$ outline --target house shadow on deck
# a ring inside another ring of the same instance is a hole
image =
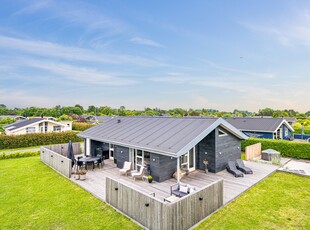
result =
[[[119,170],[112,160],[105,160],[105,165],[101,168],[96,168],[93,170],[88,170],[87,175],[87,179],[84,181],[77,180],[71,177],[71,181],[72,181],[91,193],[95,196],[104,201],[106,201],[106,177],[112,178],[112,179],[138,191],[145,194],[154,195],[156,199],[161,201],[170,196],[170,187],[177,183],[176,179],[172,178],[163,182],[154,182],[150,183],[146,180],[134,180],[129,176],[124,176],[119,174]],[[213,183],[223,178],[224,189],[223,196],[223,201],[224,205],[234,199],[242,193],[278,169],[279,166],[247,161],[245,164],[252,169],[254,173],[240,178],[236,178],[225,170],[215,173],[206,173],[201,170],[197,170],[190,172],[188,176],[184,176],[181,180],[181,182],[194,186],[199,189]]]

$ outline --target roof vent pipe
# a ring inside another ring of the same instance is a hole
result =
[[[121,123],[121,120],[119,119],[118,118],[117,123]]]

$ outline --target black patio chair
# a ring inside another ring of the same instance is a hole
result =
[[[102,154],[97,154],[97,158],[98,157],[100,158],[94,163],[97,164],[97,165],[99,169],[101,164],[101,169],[103,167],[104,163],[105,156],[102,155]]]
[[[236,163],[233,161],[228,161],[228,163],[226,167],[227,171],[232,174],[236,177],[243,177],[244,175],[243,173],[236,168]]]
[[[77,161],[76,162],[78,169],[80,169],[84,166],[84,162],[79,160],[84,157],[80,156],[78,158],[77,156]]]
[[[241,159],[237,159],[236,161],[236,165],[237,169],[238,169],[244,173],[247,174],[253,174],[253,171],[249,168],[245,166],[243,161]]]

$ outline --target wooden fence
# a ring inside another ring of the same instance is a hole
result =
[[[44,146],[44,147],[57,153],[63,156],[67,157],[68,152],[68,148],[69,144],[57,144],[59,145]],[[74,155],[78,155],[81,154],[81,147],[79,142],[75,142],[77,143],[72,143]]]
[[[71,177],[72,169],[72,163],[71,159],[68,158],[51,150],[46,147],[41,147],[40,150],[40,160],[49,166],[63,175],[69,178]]]
[[[150,195],[142,193],[110,178],[106,176],[106,202],[127,215],[147,228],[159,230],[173,229],[177,230],[188,229],[212,213],[219,208],[223,206],[223,180],[221,179],[201,189],[194,193],[184,197],[174,203],[166,203],[159,200]]]
[[[245,147],[245,160],[251,160],[255,157],[257,157],[261,156],[261,143],[256,143],[256,144]]]

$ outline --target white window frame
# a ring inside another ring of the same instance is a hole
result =
[[[26,130],[27,135],[29,133],[36,133],[36,127],[27,127]]]
[[[227,136],[228,134],[221,129],[218,129],[218,136],[221,137]],[[221,135],[220,133],[221,131]]]

